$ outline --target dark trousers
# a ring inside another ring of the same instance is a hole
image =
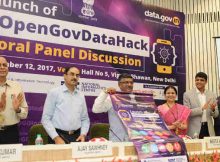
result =
[[[14,144],[19,143],[19,133],[18,126],[16,123],[15,125],[7,126],[1,128],[0,126],[0,144]]]
[[[214,125],[215,134],[216,136],[220,136],[220,125]]]
[[[76,139],[80,136],[80,132],[81,130],[79,129],[70,134],[66,131],[60,130],[61,129],[56,129],[57,132],[60,137],[64,140],[66,144],[69,144],[71,142],[76,142]],[[48,136],[48,143],[51,144],[55,144],[54,140],[49,137],[51,136]]]
[[[216,117],[218,118],[214,118],[214,126],[215,134],[216,136],[220,136],[220,116]],[[218,99],[219,106],[218,106],[220,109],[220,97],[218,97],[219,101]],[[220,113],[220,110],[219,111]]]
[[[210,135],[209,134],[208,127],[208,123],[206,122],[202,122],[201,127],[200,134],[199,135],[199,139],[203,139],[205,137],[209,137]]]

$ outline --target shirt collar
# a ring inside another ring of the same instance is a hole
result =
[[[6,82],[1,86],[12,86],[12,84],[10,80],[6,80]]]
[[[63,92],[69,92],[68,88],[66,87],[65,82],[62,86]],[[79,93],[78,92],[77,88],[74,88],[76,89],[72,92],[75,94]]]
[[[199,94],[205,94],[207,90],[205,88],[204,93],[201,93],[196,87],[196,93]]]

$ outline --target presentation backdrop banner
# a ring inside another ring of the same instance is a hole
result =
[[[173,85],[177,87],[178,91],[178,101],[182,102],[183,93],[185,90],[185,60],[184,37],[184,15],[183,13],[147,5],[131,0],[41,0],[0,0],[0,55],[4,56],[8,59],[10,71],[8,79],[14,80],[20,82],[23,86],[29,107],[29,114],[27,119],[20,123],[21,137],[21,142],[26,143],[29,128],[35,123],[39,123],[41,118],[43,107],[47,92],[53,88],[63,84],[63,72],[66,66],[75,66],[81,69],[81,76],[78,88],[85,94],[89,113],[92,122],[108,122],[107,114],[93,114],[91,110],[95,97],[99,94],[102,89],[110,86],[118,89],[117,78],[120,73],[130,73],[133,77],[135,81],[134,90],[152,90],[154,94],[154,98],[157,104],[164,102],[163,91],[164,87],[168,85]]]

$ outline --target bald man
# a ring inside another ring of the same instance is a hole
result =
[[[18,123],[19,123],[21,119],[26,119],[28,114],[28,106],[25,97],[24,93],[21,86],[18,82],[7,80],[7,76],[9,71],[8,67],[8,63],[5,57],[0,56],[0,108],[0,144],[8,144],[19,143],[19,136]]]

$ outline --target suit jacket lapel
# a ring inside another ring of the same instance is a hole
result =
[[[194,91],[193,96],[194,94],[193,99],[195,99],[195,100],[199,107],[201,107],[201,104],[198,97],[197,90],[195,88]]]
[[[210,98],[210,93],[207,91],[205,91],[206,99],[207,102]]]

